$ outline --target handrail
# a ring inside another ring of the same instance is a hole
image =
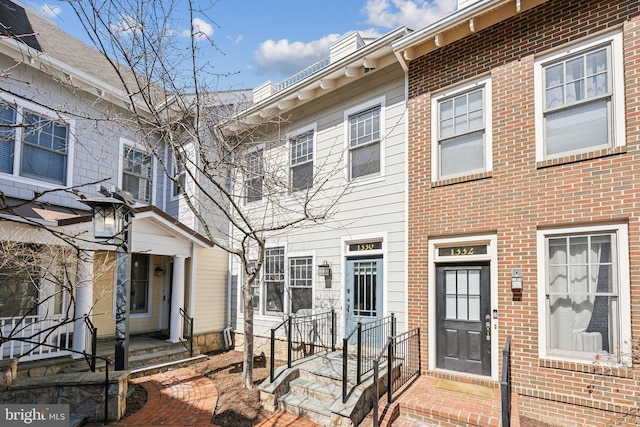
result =
[[[301,316],[294,315],[290,316],[271,330],[270,343],[271,356],[270,359],[270,381],[273,382],[275,378],[275,356],[276,352],[275,345],[277,332],[284,327],[287,341],[287,366],[289,369],[294,361],[317,353],[317,348],[327,350],[335,351],[336,345],[336,314],[334,309],[327,312]]]
[[[511,418],[511,377],[510,354],[511,336],[507,336],[504,349],[502,351],[503,358],[502,363],[502,372],[500,386],[501,384],[501,404],[502,426],[509,427]]]
[[[375,357],[375,351],[381,348],[381,342],[384,336],[394,336],[396,329],[396,321],[395,314],[391,312],[390,316],[379,319],[376,319],[365,323],[359,322],[354,330],[349,333],[343,340],[343,361],[342,384],[342,402],[346,403],[348,392],[348,367],[349,341],[356,333],[356,385],[362,384],[362,376],[373,369],[373,364],[372,362]]]
[[[378,388],[379,366],[379,362],[388,351],[390,349],[394,339],[393,337],[389,337],[383,348],[378,356],[374,359],[373,364],[373,391],[374,395],[373,404],[373,427],[378,427],[379,422],[378,419],[378,405],[379,393]],[[387,355],[388,362],[391,360],[390,355]],[[388,367],[388,378],[392,378],[391,377]],[[389,368],[389,363],[387,365]]]
[[[183,332],[183,336],[180,340],[189,352],[191,358],[193,355],[193,329],[194,319],[188,315],[184,309],[180,307],[179,311],[181,316],[183,320],[183,325],[186,321],[188,332],[187,339],[184,339],[184,329]]]
[[[91,349],[91,354],[85,354],[85,358],[89,365],[91,372],[95,372],[96,366],[97,340],[97,328],[93,324],[91,320],[88,316],[85,316],[84,321],[85,328],[87,329],[88,335],[85,336],[85,349],[88,347]],[[90,339],[89,343],[86,342],[87,337]]]
[[[420,328],[414,328],[404,333],[394,336],[390,336],[377,357],[373,360],[373,391],[374,395],[373,404],[373,427],[378,427],[378,407],[379,393],[378,389],[379,367],[380,361],[386,357],[387,361],[387,380],[386,385],[387,399],[387,403],[390,404],[393,398],[393,393],[409,381],[413,377],[420,374],[421,367],[420,360]]]

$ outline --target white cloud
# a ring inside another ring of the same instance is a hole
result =
[[[40,6],[40,10],[42,14],[49,18],[54,19],[58,17],[61,14],[62,10],[59,6],[53,6],[46,3],[45,3]]]
[[[214,30],[213,26],[200,18],[194,18],[192,21],[192,28],[189,30],[184,30],[181,34],[181,36],[186,37],[190,37],[193,31],[193,36],[196,40],[209,38],[214,34]]]
[[[368,0],[363,10],[367,17],[367,23],[375,26],[387,28],[394,28],[400,26],[405,26],[416,31],[434,22],[456,9],[456,0]]]
[[[268,40],[262,43],[254,54],[254,60],[260,72],[267,74],[271,74],[275,73],[284,76],[292,75],[298,72],[329,55],[329,45],[342,37],[342,35],[336,34],[330,34],[318,40],[307,42],[296,41],[292,42],[286,39],[276,40]]]
[[[110,30],[116,34],[120,34],[126,36],[130,35],[138,29],[142,28],[142,24],[138,21],[133,16],[126,14],[121,15],[121,21],[112,23],[109,24]]]

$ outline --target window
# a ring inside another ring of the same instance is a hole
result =
[[[296,136],[290,140],[290,185],[291,191],[298,191],[311,188],[313,184],[313,168],[314,132],[310,131],[300,135]]]
[[[149,261],[150,257],[149,254],[137,254],[133,253],[131,257],[131,261],[132,265],[131,270],[130,313],[134,314],[139,313],[148,313],[148,299],[149,277]]]
[[[284,247],[278,247],[274,248],[267,248],[265,251],[264,274],[264,284],[266,293],[265,306],[264,308],[266,312],[271,312],[280,313],[284,312],[284,295],[285,273],[285,264]]]
[[[622,60],[620,34],[604,36],[596,40],[566,49],[561,52],[539,60],[536,65],[537,98],[536,102],[537,120],[538,150],[543,153],[538,155],[538,160],[553,158],[617,146],[624,145],[624,120]]]
[[[489,79],[482,79],[446,92],[434,97],[432,109],[433,113],[432,130],[437,137],[434,141],[433,152],[433,168],[432,179],[436,181],[470,175],[491,170],[491,87]]]
[[[69,172],[70,133],[69,124],[60,120],[56,120],[18,105],[0,101],[0,172],[51,183],[56,184],[67,185]],[[16,155],[20,158],[16,165]]]
[[[619,226],[611,229],[599,228],[576,230],[565,230],[541,235],[539,244],[543,244],[544,284],[542,299],[545,309],[546,335],[542,341],[546,343],[546,353],[550,355],[574,357],[593,361],[596,354],[607,355],[619,355],[624,342],[628,339],[628,305],[628,288],[626,236],[626,226]]]
[[[380,175],[382,168],[381,138],[382,134],[381,124],[382,120],[381,115],[382,105],[375,105],[364,110],[348,115],[348,152],[349,174],[350,179]]]
[[[172,176],[175,178],[172,181],[172,197],[177,197],[182,194],[185,190],[186,186],[186,172],[185,167],[183,162],[174,158],[172,164]]]
[[[263,190],[263,150],[257,150],[251,152],[246,155],[246,174],[244,184],[245,199],[247,203],[258,201],[262,200]]]
[[[312,310],[312,284],[313,262],[312,257],[298,257],[289,259],[289,287],[291,307],[291,313],[295,314],[300,310]]]
[[[33,264],[34,263],[20,256],[16,256],[14,260],[10,260],[0,271],[0,317],[12,317],[34,315],[38,315],[38,300],[40,284],[40,276],[33,265],[25,265],[25,263]]]
[[[146,153],[128,146],[124,145],[123,151],[122,180],[122,189],[132,194],[135,200],[146,203],[151,203],[153,167],[152,157]]]

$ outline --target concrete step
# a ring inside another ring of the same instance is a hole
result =
[[[285,410],[285,411],[302,417],[322,426],[329,426],[331,423],[331,415],[330,404],[290,392],[286,394],[278,399],[279,404],[278,407]]]
[[[342,390],[341,385],[333,384],[335,383],[327,384],[318,382],[312,379],[304,378],[301,377],[293,380],[289,383],[290,392],[302,396],[307,397],[326,403],[331,404],[342,397]]]

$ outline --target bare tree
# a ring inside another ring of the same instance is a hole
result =
[[[244,386],[252,389],[253,321],[254,299],[252,285],[262,266],[267,239],[324,221],[330,217],[345,188],[329,188],[332,176],[342,172],[328,163],[317,167],[313,186],[304,191],[291,192],[286,157],[282,158],[287,127],[287,118],[274,115],[249,126],[239,120],[242,110],[250,100],[230,98],[235,92],[218,91],[224,76],[205,57],[205,47],[218,51],[215,42],[197,26],[195,18],[206,18],[208,11],[196,9],[194,2],[138,0],[79,0],[71,4],[97,49],[107,58],[130,99],[130,105],[142,144],[156,156],[164,173],[182,195],[190,214],[195,217],[198,229],[219,247],[236,257],[243,269],[242,290],[244,313]],[[188,38],[180,39],[179,23],[190,25]],[[250,202],[261,199],[259,205]]]

